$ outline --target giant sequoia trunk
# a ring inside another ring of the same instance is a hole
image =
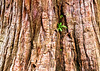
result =
[[[100,30],[99,32],[100,26],[100,17],[99,19],[100,13],[100,1],[98,0],[0,0],[0,30],[1,28],[0,35],[0,71],[100,71]],[[58,31],[57,30],[57,24],[59,23],[61,22],[69,28],[67,29],[63,28],[62,32]],[[63,15],[63,18],[60,18],[60,15]]]

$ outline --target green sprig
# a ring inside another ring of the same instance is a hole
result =
[[[58,29],[57,30],[62,32],[63,27],[64,28],[67,28],[68,29],[64,24],[63,26],[61,21],[59,24],[58,22]]]

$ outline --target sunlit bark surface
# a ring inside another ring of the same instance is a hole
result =
[[[98,0],[0,0],[0,71],[100,71],[100,30],[100,17],[99,19],[100,13],[100,1]],[[62,32],[58,31],[57,30],[57,24],[60,23],[60,22],[64,23],[62,24],[68,27],[68,29],[63,28]],[[63,15],[63,18],[60,18],[60,15]]]

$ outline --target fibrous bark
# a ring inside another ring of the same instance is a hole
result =
[[[0,71],[99,71],[100,69],[100,31],[99,7],[100,3],[99,0],[0,0],[0,27],[1,31],[0,35]],[[57,24],[61,22],[64,25],[68,27],[68,29],[64,28],[63,28],[62,32],[58,31],[57,30]],[[60,15],[63,15],[63,18],[60,18]]]

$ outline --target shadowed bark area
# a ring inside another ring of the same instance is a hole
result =
[[[100,1],[98,0],[0,0],[0,71],[99,71],[100,69],[100,20],[99,15],[100,17]],[[58,31],[57,28],[59,22],[60,24],[60,22],[68,28],[63,28],[62,31]],[[63,15],[63,17],[62,18],[59,16]]]
[[[97,7],[96,6],[97,11],[94,13],[97,13],[95,14],[99,16],[97,17],[96,17],[99,27],[100,30],[100,17],[99,19],[100,13],[100,6],[99,8],[100,4],[100,1],[98,0],[96,1]],[[99,42],[100,42],[100,41],[99,40]]]

